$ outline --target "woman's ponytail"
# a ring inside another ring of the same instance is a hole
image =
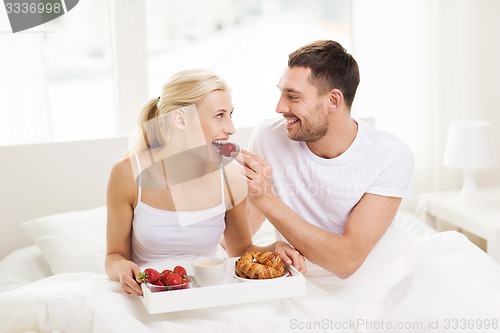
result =
[[[158,145],[158,142],[155,131],[152,127],[153,122],[151,120],[155,119],[159,114],[158,109],[158,105],[159,99],[155,98],[148,101],[141,111],[138,122],[139,128],[142,134],[141,137],[142,137],[137,148],[139,150],[154,147]]]

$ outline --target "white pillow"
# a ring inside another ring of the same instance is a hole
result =
[[[38,247],[34,245],[20,248],[13,251],[0,261],[0,292],[3,292],[16,289],[21,286],[47,277],[52,275],[51,270]]]
[[[419,218],[415,215],[410,213],[403,212],[399,212],[391,225],[397,228],[409,231],[416,235],[420,238],[424,238],[429,237],[438,233],[438,231],[434,229],[423,220]]]
[[[88,210],[68,212],[39,218],[22,223],[24,228],[42,253],[50,268],[54,274],[81,272],[91,272],[99,274],[105,274],[104,264],[106,248],[106,207],[101,207]]]

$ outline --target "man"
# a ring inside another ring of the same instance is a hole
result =
[[[249,148],[253,153],[244,150],[242,155],[248,180],[249,215],[260,215],[260,222],[266,217],[285,239],[307,259],[341,278],[348,278],[362,265],[368,255],[387,230],[394,218],[403,196],[408,193],[414,162],[412,153],[408,147],[393,135],[379,130],[372,126],[352,118],[350,112],[359,80],[359,68],[353,57],[336,41],[317,41],[302,47],[289,55],[288,66],[278,83],[281,95],[275,111],[283,117],[266,121],[254,131]]]

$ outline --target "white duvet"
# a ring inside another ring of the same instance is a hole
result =
[[[349,279],[341,280],[312,265],[307,276],[307,294],[300,297],[154,315],[148,314],[138,297],[123,294],[116,282],[112,282],[104,275],[85,273],[60,274],[37,281],[11,291],[0,293],[0,332],[101,332],[105,333],[118,332],[306,332],[500,332],[500,266],[460,234],[453,232],[445,232],[418,241],[402,230],[390,229],[360,269]]]

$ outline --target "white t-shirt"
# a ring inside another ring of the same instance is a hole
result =
[[[256,128],[251,137],[248,149],[268,161],[273,168],[274,190],[281,200],[300,216],[310,223],[330,232],[340,235],[344,233],[344,225],[352,209],[365,193],[394,197],[403,197],[409,193],[410,182],[414,167],[413,154],[407,145],[393,135],[382,131],[367,123],[358,120],[358,131],[354,141],[348,149],[338,157],[330,159],[321,158],[310,151],[306,143],[289,139],[284,124],[284,118],[268,119]]]

